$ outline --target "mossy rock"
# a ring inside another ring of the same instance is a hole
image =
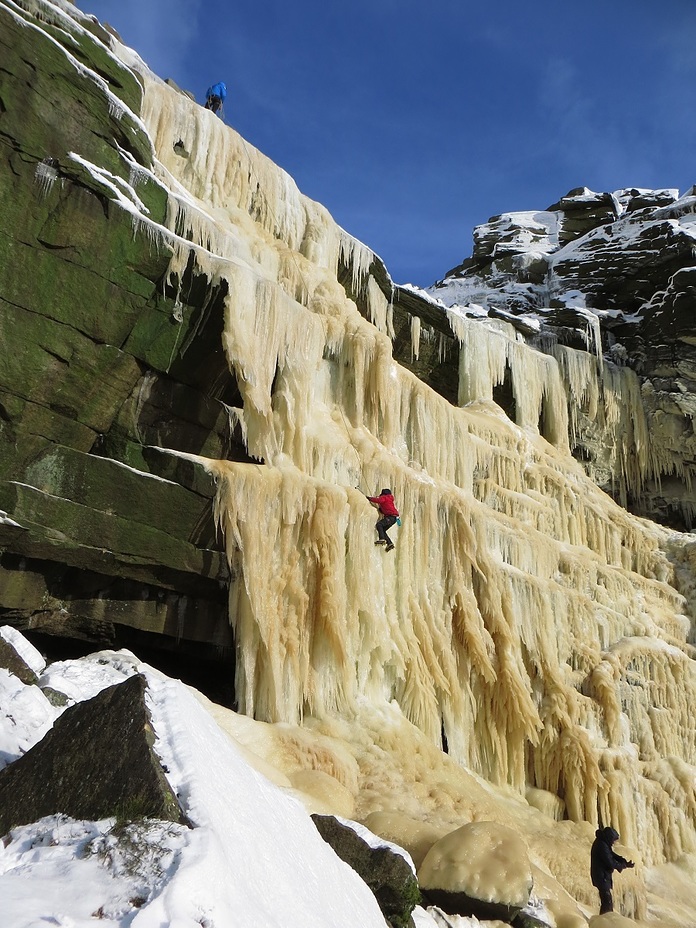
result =
[[[29,685],[38,683],[38,678],[35,672],[28,666],[24,660],[10,643],[0,636],[0,667],[5,669],[18,678],[24,683]]]
[[[5,78],[0,85],[1,108],[0,125],[5,136],[22,140],[25,151],[38,162],[47,156],[63,160],[70,151],[80,150],[81,155],[94,163],[118,173],[123,170],[123,162],[114,141],[140,164],[149,166],[153,157],[150,140],[135,119],[140,107],[141,89],[136,79],[114,61],[109,67],[118,70],[120,80],[112,82],[116,94],[100,76],[92,77],[80,67],[81,63],[72,52],[77,49],[72,38],[67,39],[65,48],[53,41],[42,30],[26,29],[6,9],[0,8],[0,52]],[[91,50],[104,67],[106,51],[96,41]],[[124,98],[134,105],[133,115],[129,114]],[[115,99],[124,101],[124,108],[114,104]],[[83,39],[82,54],[88,48]]]
[[[421,896],[416,877],[405,858],[386,846],[372,847],[351,828],[338,821],[334,816],[313,814],[312,818],[323,839],[329,844],[340,858],[355,870],[372,891],[388,924],[395,928],[407,928],[413,924],[411,916],[414,908],[421,902]]]
[[[146,678],[137,673],[122,683],[103,689],[97,696],[66,709],[43,739],[20,758],[0,771],[0,834],[5,835],[14,826],[31,823],[45,816],[62,813],[77,819],[97,820],[109,817],[123,817],[124,809],[137,810],[138,815],[185,823],[187,819],[153,749],[154,737],[149,712],[145,703]]]
[[[99,564],[103,572],[124,575],[129,565],[149,568],[145,575],[165,586],[172,585],[177,574],[189,574],[226,582],[229,576],[225,556],[219,551],[201,550],[150,525],[124,518],[113,513],[100,511],[17,483],[0,484],[0,506],[39,539],[43,538],[55,547],[63,550],[62,557],[66,562],[92,569]]]
[[[53,445],[47,453],[27,467],[24,474],[25,482],[53,496],[79,501],[83,506],[147,525],[156,525],[158,529],[174,537],[195,543],[199,543],[202,526],[207,522],[211,509],[210,498],[198,496],[176,483],[134,471],[116,461],[80,452],[70,448]]]

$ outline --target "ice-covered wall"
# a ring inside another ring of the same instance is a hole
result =
[[[541,351],[534,351],[511,323],[495,319],[474,319],[448,309],[447,314],[461,348],[460,363],[459,401],[462,405],[484,399],[493,401],[495,388],[509,380],[515,403],[515,422],[524,428],[539,432],[558,449],[573,450],[589,437],[602,446],[601,460],[611,475],[614,493],[625,507],[628,500],[639,496],[646,482],[678,471],[680,477],[689,477],[673,450],[651,440],[642,399],[639,378],[632,369],[618,366],[591,351],[582,351],[554,342]]]
[[[237,686],[240,709],[259,718],[283,722],[352,711],[366,699],[377,705],[391,701],[437,745],[444,734],[451,757],[497,784],[545,789],[561,797],[570,818],[615,823],[626,843],[642,847],[648,861],[674,857],[693,846],[695,747],[689,712],[696,686],[683,601],[672,585],[664,530],[630,516],[594,486],[571,456],[574,403],[596,408],[632,440],[616,449],[631,482],[639,482],[646,463],[625,449],[646,447],[630,373],[598,376],[598,358],[559,347],[554,356],[530,350],[505,323],[493,327],[453,318],[453,330],[461,343],[460,408],[454,407],[392,361],[388,302],[368,277],[372,253],[335,225],[325,209],[300,194],[291,178],[210,113],[147,74],[144,113],[159,161],[158,175],[172,190],[171,228],[194,244],[197,269],[228,284],[225,348],[244,406],[230,413],[241,421],[257,465],[210,461],[220,480],[216,512],[241,579],[231,591],[230,613],[240,653]],[[373,546],[375,513],[363,496],[390,485],[403,515],[393,555]],[[371,322],[362,317],[336,280],[339,259],[353,268],[355,284],[371,296]],[[493,391],[510,367],[518,411],[515,425],[492,402]],[[190,257],[186,247],[176,246],[171,271],[175,280]]]

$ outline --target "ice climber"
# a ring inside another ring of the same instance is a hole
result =
[[[223,82],[218,82],[207,89],[205,108],[212,110],[212,112],[217,114],[221,109],[227,94],[226,84]]]
[[[378,545],[385,545],[387,551],[393,550],[394,546],[386,531],[393,526],[397,521],[399,517],[399,513],[395,505],[393,496],[389,488],[385,488],[380,491],[380,495],[376,497],[366,497],[372,504],[377,507],[382,517],[376,522],[376,529],[379,537],[375,544]]]
[[[595,833],[596,837],[591,848],[591,862],[590,869],[592,882],[599,892],[600,902],[600,915],[613,911],[612,882],[612,874],[614,870],[619,871],[634,867],[634,862],[627,860],[614,852],[612,848],[613,843],[619,839],[619,833],[612,827],[598,828]]]

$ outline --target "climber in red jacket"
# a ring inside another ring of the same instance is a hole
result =
[[[399,517],[399,513],[395,505],[393,496],[389,488],[383,488],[378,497],[366,497],[379,511],[382,517],[376,522],[376,528],[379,538],[375,543],[377,545],[385,545],[387,551],[393,550],[394,546],[386,531],[393,526],[397,521]]]

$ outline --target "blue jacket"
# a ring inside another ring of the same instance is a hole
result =
[[[226,98],[227,94],[226,86],[224,82],[218,82],[210,87],[207,91],[206,98],[210,98],[212,96],[216,96],[220,98],[223,102]]]

